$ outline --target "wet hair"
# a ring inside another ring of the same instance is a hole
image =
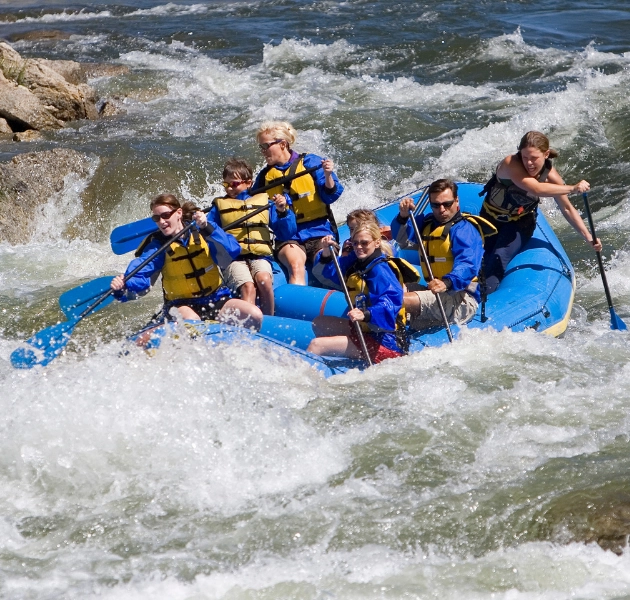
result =
[[[551,148],[550,149],[549,140],[543,133],[536,131],[528,131],[521,139],[518,148],[519,153],[526,148],[535,148],[542,152],[543,154],[549,151],[549,158],[556,158],[558,155],[557,151]]]
[[[297,133],[293,126],[290,123],[281,121],[265,121],[260,126],[256,134],[257,141],[262,134],[268,134],[274,137],[275,140],[281,140],[285,141],[287,145],[287,149],[290,149],[297,139]]]
[[[453,195],[454,200],[458,198],[458,187],[456,183],[449,179],[439,179],[432,182],[429,186],[428,191],[429,195],[434,194],[439,194],[447,190],[451,190]]]
[[[200,209],[192,201],[186,201],[182,203],[172,194],[160,194],[151,201],[150,208],[152,210],[157,206],[168,206],[174,209],[182,208],[182,220],[191,222],[193,213]]]
[[[358,222],[373,222],[377,224],[379,223],[378,219],[374,211],[369,209],[360,208],[352,211],[348,213],[346,219],[346,223],[348,223],[352,220],[356,220]]]
[[[232,157],[225,164],[222,175],[224,181],[229,177],[236,179],[237,178],[244,181],[251,181],[253,177],[253,170],[249,163],[246,160]]]
[[[381,251],[385,254],[391,257],[393,256],[393,251],[388,241],[384,240],[377,220],[362,220],[358,221],[357,225],[352,235],[351,240],[355,238],[358,233],[363,232],[368,232],[374,241],[379,240]]]

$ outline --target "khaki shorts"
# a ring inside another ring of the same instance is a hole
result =
[[[242,285],[249,282],[254,283],[255,276],[259,273],[268,273],[273,279],[273,272],[271,262],[265,259],[248,259],[242,260],[236,259],[227,268],[223,269],[223,273],[226,285],[236,294]]]
[[[473,296],[465,291],[461,291],[454,294],[443,292],[439,294],[441,300],[449,323],[455,323],[459,325],[465,324],[473,318],[477,311],[478,303]],[[413,292],[418,295],[420,302],[420,315],[412,315],[408,325],[415,330],[420,330],[439,325],[443,325],[444,321],[437,300],[437,296],[432,292],[428,290]]]

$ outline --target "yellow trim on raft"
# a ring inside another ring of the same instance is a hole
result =
[[[558,337],[564,333],[568,327],[568,323],[570,319],[575,293],[576,285],[575,276],[576,275],[572,274],[572,290],[570,299],[568,305],[568,309],[563,319],[559,322],[545,330],[541,332],[554,337]]]

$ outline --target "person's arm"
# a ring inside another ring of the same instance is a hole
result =
[[[221,268],[226,268],[235,259],[241,254],[241,247],[234,236],[208,221],[205,214],[201,210],[194,213],[193,217],[201,233],[208,244],[213,261]]]
[[[156,280],[164,265],[166,251],[163,251],[126,282],[122,283],[122,276],[118,276],[113,282],[111,287],[115,290],[114,295],[117,299],[124,301],[133,299],[139,295],[141,296],[146,294]],[[152,240],[145,248],[141,255],[130,262],[125,272],[125,276],[130,273],[147,258],[161,247],[162,243],[156,240]]]
[[[290,207],[290,203],[284,194],[276,194],[274,197],[274,203],[270,205],[269,212],[270,227],[278,240],[283,241],[294,239],[298,231],[295,213]]]
[[[411,212],[415,206],[413,199],[408,197],[402,199],[399,205],[399,214],[391,221],[391,231],[392,237],[399,245],[403,249],[418,249],[418,244],[413,227],[409,219]],[[423,215],[414,216],[420,232],[423,225]]]
[[[341,195],[344,189],[337,176],[334,172],[334,165],[333,161],[329,159],[325,159],[313,154],[307,154],[304,158],[304,168],[307,169],[320,164],[322,168],[311,173],[315,182],[315,185],[321,199],[324,203],[329,205],[335,202]]]
[[[581,216],[571,203],[567,195],[563,194],[554,196],[557,205],[562,214],[567,221],[584,239],[591,246],[598,252],[603,248],[600,240],[594,241],[590,232],[585,225]],[[563,183],[562,178],[556,170],[553,168],[548,177],[552,182],[559,183]]]
[[[456,292],[464,290],[478,274],[480,269],[483,255],[483,244],[481,236],[475,227],[466,221],[462,221],[452,227],[450,231],[451,249],[454,259],[453,269],[441,278],[446,289],[432,290],[438,292],[452,290]]]
[[[574,185],[566,185],[553,167],[548,177],[548,182],[540,182],[534,177],[527,172],[520,159],[515,154],[504,159],[497,170],[497,177],[501,179],[509,179],[517,186],[537,196],[553,197],[577,192],[582,193],[590,190],[590,185],[587,181],[583,180]],[[556,178],[552,175],[555,171]]]

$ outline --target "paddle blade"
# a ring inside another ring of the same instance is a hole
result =
[[[110,289],[110,284],[113,279],[111,276],[105,276],[85,283],[67,291],[62,294],[59,299],[59,304],[61,309],[68,319],[71,319],[79,316],[93,303]],[[102,302],[88,314],[92,314],[108,305],[114,301],[114,296],[112,294]]]
[[[48,364],[62,352],[71,337],[72,331],[78,321],[72,320],[55,325],[42,330],[26,341],[22,347],[18,348],[11,353],[10,358],[11,363],[14,368],[29,369],[38,365],[43,366]]]
[[[611,317],[611,330],[619,330],[624,331],[628,329],[625,323],[615,312],[612,307],[610,311]]]
[[[135,222],[119,226],[114,229],[110,235],[110,239],[112,250],[116,255],[121,255],[131,251],[136,250],[144,238],[148,235],[158,230],[157,224],[150,217]]]

